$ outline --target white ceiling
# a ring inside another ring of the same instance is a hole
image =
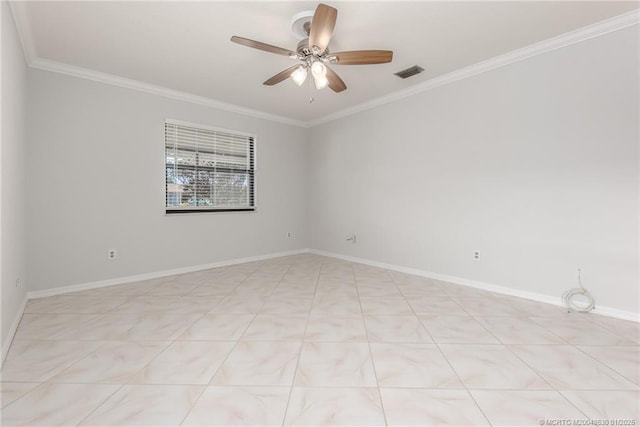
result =
[[[331,51],[370,49],[394,50],[394,58],[391,64],[356,66],[334,66],[349,88],[340,94],[296,86],[289,79],[275,86],[262,86],[263,81],[294,63],[291,59],[230,43],[230,36],[237,35],[294,50],[298,41],[290,32],[290,19],[298,12],[314,9],[317,3],[304,1],[263,2],[160,2],[32,1],[13,3],[13,9],[27,53],[33,62],[40,60],[53,61],[130,79],[304,122],[308,122],[368,102],[473,64],[636,9],[639,2],[588,1],[488,2],[481,1],[465,2],[426,1],[402,2],[325,2],[338,9],[338,20],[330,47]],[[392,74],[416,64],[427,70],[404,81]],[[310,94],[316,99],[311,105],[308,101]]]

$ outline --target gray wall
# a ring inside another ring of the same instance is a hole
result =
[[[1,222],[0,253],[1,337],[3,356],[8,349],[9,331],[23,301],[27,290],[27,279],[25,275],[25,241],[24,236],[25,224],[24,219],[25,215],[24,204],[25,176],[24,171],[25,159],[26,67],[20,43],[10,10],[6,2],[1,2],[1,89],[2,97],[0,163],[1,174],[0,179],[0,214]],[[20,284],[16,287],[16,281],[19,276]]]
[[[513,64],[314,128],[311,141],[310,221],[312,228],[311,248],[557,297],[577,284],[576,270],[581,267],[584,286],[592,292],[598,305],[639,313],[638,267],[639,178],[638,121],[638,26],[634,26]],[[358,243],[350,246],[344,238],[354,232]],[[471,259],[474,250],[482,252],[479,262]]]
[[[307,164],[306,131],[301,128],[249,117],[127,89],[45,71],[29,69],[29,127],[27,197],[28,215],[27,248],[31,290],[39,290],[280,252],[307,248]],[[213,213],[166,216],[164,210],[164,118],[169,118],[257,134],[257,213]],[[107,250],[117,249],[117,259],[107,260]],[[293,238],[287,238],[287,231],[293,232]]]

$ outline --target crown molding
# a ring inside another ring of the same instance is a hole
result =
[[[253,117],[300,127],[309,127],[307,123],[302,121],[240,106],[185,92],[166,88],[161,86],[146,83],[135,80],[71,65],[38,57],[32,35],[33,34],[26,9],[28,1],[7,1],[16,27],[27,65],[33,68],[48,71],[85,79],[135,90],[177,100]]]
[[[17,28],[27,64],[31,67],[127,88],[168,98],[205,106],[239,114],[305,128],[312,127],[339,119],[461,80],[498,68],[616,31],[636,25],[640,22],[640,8],[636,10],[527,46],[428,80],[414,86],[394,92],[367,102],[345,109],[311,121],[303,121],[248,108],[185,92],[167,88],[92,70],[45,59],[38,58],[32,38],[32,33],[25,9],[28,2],[8,1]]]
[[[640,22],[640,9],[636,10],[551,38],[489,59],[428,80],[409,88],[394,92],[379,98],[334,113],[318,119],[307,122],[307,125],[311,127],[329,122],[427,91],[501,67],[505,66],[578,43],[616,31],[636,25]]]
[[[244,107],[185,92],[126,78],[110,74],[49,60],[39,58],[34,60],[29,64],[32,68],[64,74],[71,76],[130,89],[203,106],[209,107],[253,117],[300,127],[308,127],[308,124],[305,122]]]
[[[8,5],[18,33],[18,37],[20,41],[25,59],[25,60],[29,66],[36,58],[36,54],[35,45],[32,38],[32,33],[30,23],[27,17],[28,15],[26,11],[27,2],[7,1]]]

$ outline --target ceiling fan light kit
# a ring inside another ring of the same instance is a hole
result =
[[[316,87],[319,91],[327,86],[336,93],[346,90],[346,85],[338,75],[325,64],[348,65],[355,65],[378,64],[392,62],[393,51],[381,50],[350,51],[335,53],[329,53],[328,45],[333,34],[337,17],[337,9],[320,3],[313,13],[309,11],[298,13],[292,18],[291,25],[292,33],[301,40],[296,48],[296,52],[237,36],[232,36],[231,41],[239,44],[268,52],[287,56],[292,59],[300,60],[302,64],[288,68],[268,79],[262,84],[271,86],[279,83],[290,77],[296,85],[301,87],[310,71]]]
[[[307,74],[307,70],[305,66],[301,65],[300,65],[292,72],[290,77],[294,82],[296,85],[301,86],[304,82],[306,80]]]

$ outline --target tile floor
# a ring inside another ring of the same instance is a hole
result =
[[[640,423],[640,324],[592,315],[570,314],[562,308],[310,254],[305,254],[39,299],[29,302],[1,374],[2,425],[81,425],[112,426],[135,425],[318,425],[376,426],[381,425],[539,425],[540,420],[549,420],[548,426],[566,420],[629,420],[626,426]]]

